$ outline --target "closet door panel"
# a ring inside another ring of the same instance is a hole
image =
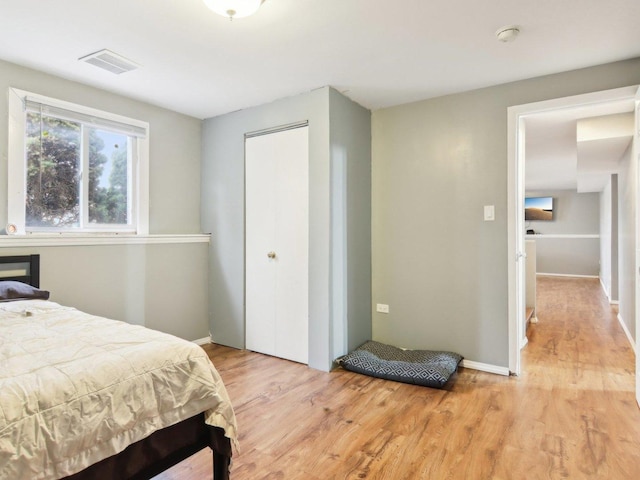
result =
[[[308,128],[304,127],[246,139],[246,345],[248,349],[308,364],[308,237],[309,223],[308,200]]]
[[[277,256],[275,260],[277,269],[276,292],[277,317],[276,322],[276,349],[280,357],[303,363],[308,363],[308,267],[309,263],[308,250],[309,239],[308,186],[309,181],[308,168],[308,127],[280,132],[282,142],[278,163],[278,187],[275,194],[277,198],[276,231]]]
[[[275,305],[276,293],[276,271],[273,267],[274,261],[267,255],[275,248],[276,228],[276,200],[275,193],[277,156],[273,146],[261,136],[246,142],[246,166],[245,179],[246,197],[245,228],[246,232],[245,259],[245,275],[246,349],[276,356],[275,339],[276,309]]]

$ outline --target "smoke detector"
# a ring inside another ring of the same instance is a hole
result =
[[[140,67],[140,65],[118,54],[107,49],[101,50],[80,58],[78,60],[91,64],[115,74],[120,74],[134,70]]]
[[[503,27],[496,31],[496,36],[499,41],[504,42],[511,42],[515,40],[518,35],[519,35],[520,31],[519,27],[515,26],[506,26],[508,27]]]

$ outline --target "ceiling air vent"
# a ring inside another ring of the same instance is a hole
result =
[[[80,58],[79,61],[83,61],[106,70],[115,74],[119,74],[131,71],[136,69],[140,66],[132,61],[107,49],[102,50]]]

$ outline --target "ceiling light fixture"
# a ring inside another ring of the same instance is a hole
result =
[[[224,16],[232,20],[235,18],[240,18],[249,16],[257,12],[261,5],[266,0],[203,0],[206,6],[217,14]]]
[[[496,32],[496,36],[499,41],[504,42],[510,42],[514,41],[520,32],[519,27],[515,26],[508,26],[500,29]]]

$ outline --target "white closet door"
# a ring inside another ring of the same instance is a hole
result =
[[[246,181],[246,345],[248,349],[308,364],[308,232],[309,228],[308,195],[308,126],[249,138],[245,142]]]

